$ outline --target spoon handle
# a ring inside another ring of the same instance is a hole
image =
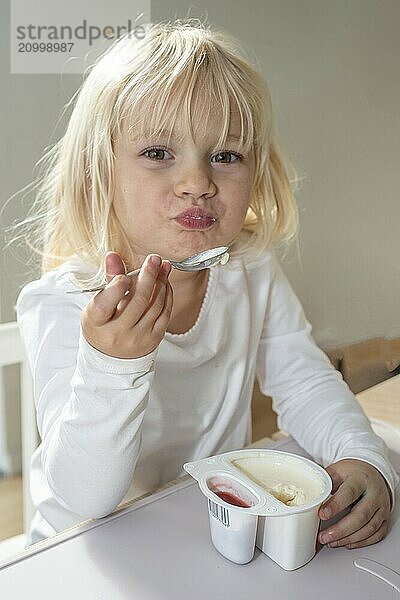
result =
[[[71,294],[84,293],[89,293],[98,291],[102,290],[106,287],[107,283],[105,283],[101,285],[93,288],[83,289],[73,290],[69,290],[65,293]],[[127,277],[138,274],[140,270],[141,269],[136,269],[127,273],[126,274]]]
[[[220,264],[224,265],[229,259],[229,247],[222,247],[214,248],[191,256],[180,262],[170,260],[171,267],[183,271],[197,271],[215,266],[215,265]],[[102,290],[106,287],[107,283],[101,285],[93,288],[72,290],[66,292],[72,294],[81,293],[87,293],[96,292]],[[131,276],[139,273],[140,269],[136,269],[127,273],[126,276]]]

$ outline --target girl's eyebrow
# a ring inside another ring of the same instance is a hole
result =
[[[172,140],[176,140],[183,139],[187,136],[183,135],[177,135],[175,131],[170,131],[167,129],[162,129],[159,131],[139,131],[136,135],[134,134],[132,135],[132,139],[145,138],[164,137],[168,137]],[[240,141],[241,137],[240,135],[233,133],[229,133],[226,137],[227,140],[235,140]]]
[[[132,135],[130,139],[134,141],[155,139],[157,138],[161,138],[175,140],[183,139],[182,136],[178,136],[172,131],[165,130],[161,130],[156,132],[145,131],[141,131],[136,134]]]
[[[186,136],[178,135],[173,131],[161,130],[155,133],[147,131],[141,132],[136,135],[132,135],[130,139],[136,142],[142,140],[153,140],[157,138],[161,138],[168,139],[174,141],[183,141]],[[240,141],[241,139],[240,135],[238,135],[231,133],[226,137],[226,141]]]

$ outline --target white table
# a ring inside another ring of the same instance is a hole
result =
[[[311,562],[296,571],[286,572],[257,549],[252,563],[241,566],[232,563],[217,553],[210,541],[206,502],[195,481],[186,479],[170,488],[137,502],[118,513],[101,520],[80,525],[51,539],[36,545],[29,553],[0,568],[0,598],[6,600],[70,600],[74,598],[85,600],[157,600],[165,599],[206,600],[271,600],[280,599],[313,600],[320,597],[326,600],[348,599],[373,600],[400,599],[400,592],[380,579],[354,566],[354,560],[373,560],[399,572],[400,540],[400,498],[398,496],[390,533],[381,543],[358,550],[334,549],[322,548]],[[290,438],[278,442],[275,446],[283,450],[302,452]],[[400,575],[392,572],[389,576],[400,591]],[[400,455],[393,455],[393,462],[400,471]]]

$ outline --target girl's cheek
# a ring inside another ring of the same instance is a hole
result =
[[[168,213],[172,213],[176,212],[176,211],[181,204],[178,202],[182,202],[177,199],[173,200],[172,198],[168,198],[166,194],[165,197],[160,198],[159,206],[161,207],[163,211],[167,211]]]

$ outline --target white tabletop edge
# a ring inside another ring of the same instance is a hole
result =
[[[82,522],[51,537],[45,539],[7,558],[0,562],[0,571],[65,542],[68,540],[78,536],[89,530],[99,527],[120,517],[131,511],[136,510],[178,491],[193,485],[197,485],[197,481],[193,479],[188,475],[183,475],[181,481],[178,479],[168,484],[163,488],[142,498],[132,500],[119,507],[108,516],[98,519],[92,519]],[[291,442],[292,438],[289,436],[282,439],[275,441],[267,437],[259,440],[245,447],[247,449],[260,449],[264,447],[271,449],[280,448]]]
[[[129,502],[118,508],[108,516],[98,519],[92,519],[82,522],[51,537],[30,546],[24,550],[7,558],[0,562],[0,571],[10,566],[27,559],[34,555],[54,547],[87,531],[103,525],[116,519],[129,512],[133,511],[167,496],[181,489],[184,489],[197,483],[193,478],[181,480],[183,481],[177,481],[175,484],[153,493],[143,498]]]

